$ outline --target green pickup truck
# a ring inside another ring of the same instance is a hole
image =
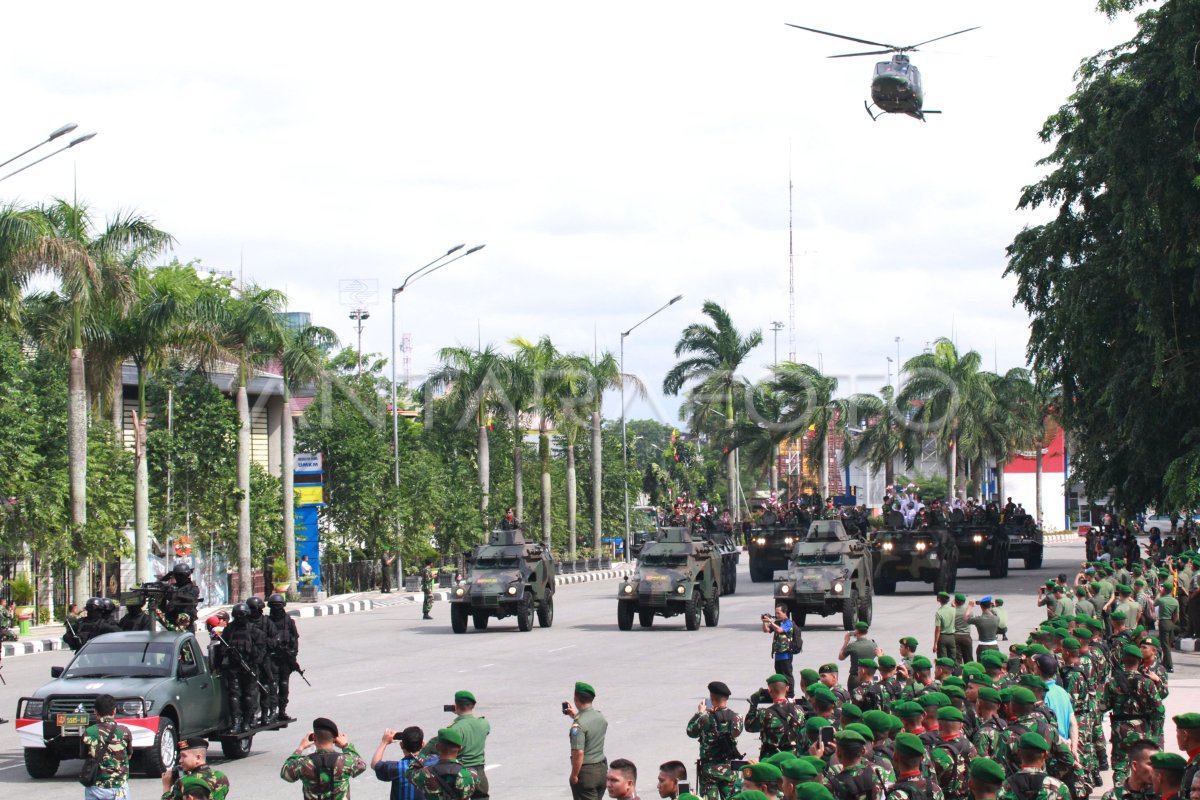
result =
[[[30,696],[19,699],[15,723],[27,771],[32,778],[53,778],[62,760],[82,758],[82,734],[96,719],[94,712],[95,699],[102,694],[111,694],[117,702],[116,721],[130,730],[135,755],[131,768],[156,778],[176,764],[178,739],[196,736],[219,739],[224,755],[234,760],[249,755],[254,734],[287,726],[277,722],[238,734],[230,733],[230,714],[220,675],[211,672],[207,656],[192,632],[153,632],[108,633],[88,641],[66,667],[51,667],[52,680]]]

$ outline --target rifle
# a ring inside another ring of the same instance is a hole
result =
[[[264,693],[268,693],[267,688],[257,679],[256,672],[246,662],[240,652],[228,644],[221,635],[214,632],[215,639],[224,646],[226,652],[233,655],[237,660],[238,664],[244,672],[254,676],[255,683]]]
[[[305,671],[299,666],[297,656],[294,654],[289,654],[289,664],[290,672],[295,672],[299,674],[306,684],[310,687],[313,686],[305,676]]]
[[[1,664],[0,667],[0,684],[7,686],[7,683],[2,673],[3,666]]]

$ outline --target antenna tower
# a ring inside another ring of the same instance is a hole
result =
[[[412,351],[411,334],[405,332],[402,336],[401,348],[402,356],[402,366],[404,386],[407,388],[411,385],[411,355]]]
[[[790,154],[789,152],[789,250],[788,258],[789,284],[789,361],[796,362],[795,322],[795,292],[794,269],[793,230],[793,185],[791,173]]]

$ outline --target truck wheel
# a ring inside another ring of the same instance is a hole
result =
[[[802,629],[804,627],[807,617],[807,611],[793,611],[791,615],[793,623],[795,626]]]
[[[703,612],[704,618],[704,622],[707,627],[715,627],[719,624],[720,606],[719,596],[714,595],[704,606]]]
[[[854,630],[854,625],[858,618],[859,606],[859,595],[857,590],[852,590],[849,598],[843,602],[842,617],[843,615],[843,630],[850,631]]]
[[[527,591],[518,605],[517,612],[518,631],[525,632],[532,630],[534,621],[534,602],[532,593]]]
[[[253,736],[246,736],[244,737],[222,737],[221,742],[221,747],[223,755],[230,760],[238,760],[250,756]]]
[[[869,624],[873,621],[873,593],[871,587],[867,585],[865,596],[859,608],[858,619]]]
[[[473,623],[475,630],[483,631],[487,629],[490,619],[488,613],[484,611],[474,611],[472,614]]]
[[[634,610],[632,601],[618,601],[617,617],[619,630],[626,631],[631,630],[633,626]]]
[[[885,573],[878,576],[875,583],[878,593],[882,595],[888,595],[893,594],[896,590],[896,581],[894,576]]]
[[[750,562],[749,568],[751,580],[757,583],[773,581],[774,572],[769,565],[764,565],[752,558]]]
[[[55,776],[60,764],[60,758],[55,752],[47,748],[24,748],[24,763],[28,774],[35,779],[47,779]]]
[[[645,609],[638,609],[638,618],[640,627],[648,629],[652,627],[655,617],[653,610]]]
[[[552,626],[554,617],[554,608],[553,593],[548,591],[547,592],[545,599],[537,608],[537,613],[538,623],[541,628],[549,628]]]
[[[155,735],[153,745],[143,752],[142,770],[147,777],[161,777],[162,773],[169,771],[174,767],[178,756],[178,737],[176,723],[170,717],[160,717],[158,730]]]
[[[1029,551],[1024,560],[1024,565],[1026,569],[1037,569],[1041,568],[1043,561],[1043,549],[1041,545],[1030,545]]]
[[[451,622],[453,632],[457,634],[465,633],[467,629],[468,617],[468,611],[465,605],[461,603],[451,603]]]
[[[700,594],[698,590],[693,590],[690,600],[686,604],[684,613],[686,629],[690,631],[698,630],[701,622],[702,610],[703,605]]]
[[[729,587],[727,593],[731,595],[736,593],[738,579],[737,570],[737,563],[735,562],[730,565],[729,570],[730,575],[729,580]]]

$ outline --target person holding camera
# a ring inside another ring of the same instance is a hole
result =
[[[208,741],[198,736],[179,740],[179,760],[176,769],[162,773],[163,791],[162,800],[184,800],[187,788],[195,788],[197,784],[203,785],[211,800],[225,800],[230,787],[229,781],[224,773],[213,769],[207,765],[207,757]],[[184,778],[188,779],[188,786],[184,785]]]
[[[795,629],[794,624],[790,619],[787,607],[779,604],[775,609],[774,618],[769,614],[762,615],[761,620],[763,632],[772,634],[771,650],[776,674],[785,675],[787,682],[787,697],[794,697],[793,654],[802,651],[802,639],[799,631]]]
[[[708,684],[709,698],[708,703],[700,703],[695,714],[687,724],[686,733],[688,737],[699,740],[700,750],[697,763],[698,775],[698,789],[708,797],[712,797],[713,790],[724,800],[733,796],[739,772],[732,767],[732,762],[743,758],[737,747],[737,740],[743,730],[743,719],[727,705],[731,691],[723,681],[713,681]],[[680,780],[686,780],[686,772]],[[662,783],[660,774],[660,793]]]
[[[473,716],[477,698],[469,690],[458,690],[454,696],[454,703],[443,707],[443,711],[455,713],[456,719],[447,727],[461,734],[462,742],[458,760],[477,775],[472,796],[476,798],[489,798],[489,789],[485,769],[485,752],[486,740],[490,732],[490,724],[485,718]],[[429,741],[419,755],[423,759],[433,752],[436,744],[436,739]]]
[[[604,751],[605,740],[608,723],[604,716],[592,706],[596,693],[592,686],[584,682],[576,682],[574,689],[574,709],[569,701],[562,704],[562,713],[573,720],[569,733],[570,747],[570,770],[569,783],[574,800],[600,800],[604,796],[608,764]]]
[[[745,720],[745,731],[760,734],[760,758],[765,758],[781,751],[796,749],[798,731],[802,722],[802,717],[795,704],[788,699],[789,684],[787,676],[777,672],[767,678],[767,688],[756,690],[749,698],[750,708]]]
[[[367,765],[344,734],[340,733],[335,723],[327,718],[318,718],[313,721],[312,731],[303,738],[296,749],[286,760],[281,770],[281,778],[289,783],[302,782],[304,800],[350,800],[350,779],[365,771]],[[306,753],[309,747],[315,748],[314,752]]]
[[[425,794],[413,785],[407,776],[407,771],[418,757],[424,743],[423,731],[419,727],[411,726],[399,732],[389,728],[384,731],[382,739],[373,756],[369,766],[374,770],[378,780],[392,783],[388,800],[425,800]],[[400,761],[382,760],[386,749],[391,743],[399,741],[404,756]],[[437,762],[437,755],[430,755],[422,762],[427,766],[431,766]]]

